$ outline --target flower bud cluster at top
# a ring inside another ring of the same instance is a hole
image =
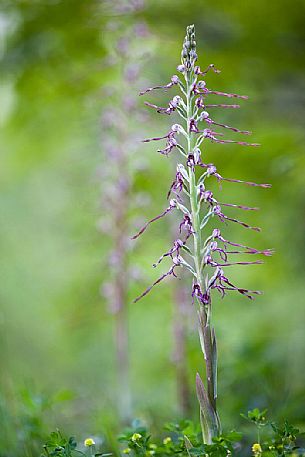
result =
[[[185,70],[189,73],[192,69],[197,59],[196,48],[195,33],[195,29],[194,25],[192,25],[187,27],[187,30],[182,49],[181,55],[181,59],[183,68],[182,67],[178,70],[184,72]]]
[[[223,132],[211,130],[213,125],[241,134],[248,135],[252,133],[214,121],[207,110],[216,108],[233,109],[240,108],[237,104],[209,103],[208,98],[214,95],[237,99],[247,99],[247,96],[211,90],[206,85],[205,76],[211,70],[217,74],[219,72],[212,63],[204,71],[196,64],[197,60],[195,32],[195,26],[188,26],[181,53],[181,63],[176,67],[181,76],[173,75],[168,84],[151,87],[139,93],[143,95],[157,89],[169,90],[171,87],[179,89],[180,94],[173,97],[166,108],[146,102],[144,103],[161,114],[171,115],[176,112],[182,120],[180,124],[174,123],[166,134],[144,140],[144,142],[166,140],[165,148],[157,150],[164,155],[168,155],[175,149],[184,157],[184,163],[178,163],[176,174],[168,193],[168,198],[172,195],[169,205],[161,214],[148,221],[145,225],[133,238],[137,238],[153,222],[175,210],[183,214],[179,229],[179,236],[174,241],[173,245],[153,266],[157,266],[166,256],[172,258],[172,267],[139,296],[135,301],[143,297],[157,284],[168,276],[176,276],[176,268],[185,267],[193,277],[193,285],[192,294],[204,308],[211,305],[211,292],[215,289],[223,296],[229,291],[235,291],[251,299],[261,292],[246,289],[233,284],[224,272],[225,268],[234,265],[246,265],[262,263],[261,260],[237,262],[230,259],[236,254],[255,254],[267,256],[272,254],[271,250],[260,250],[227,240],[222,236],[220,227],[207,232],[207,227],[211,219],[218,220],[221,224],[234,223],[251,230],[260,231],[259,227],[253,227],[241,220],[230,217],[224,213],[223,207],[231,207],[246,211],[251,211],[259,209],[237,204],[219,202],[211,191],[207,189],[207,181],[211,178],[220,182],[224,181],[252,186],[268,188],[270,184],[258,184],[253,182],[223,177],[213,163],[203,163],[201,148],[206,140],[222,144],[233,143],[244,146],[258,146],[258,144],[235,140],[223,139]],[[199,168],[203,171],[198,180],[194,171]],[[206,232],[205,239],[203,235],[204,228]]]

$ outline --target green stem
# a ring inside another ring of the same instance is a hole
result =
[[[199,302],[199,331],[203,348],[206,371],[206,377],[207,393],[210,405],[214,413],[214,417],[213,424],[205,423],[203,429],[204,441],[208,444],[212,444],[212,438],[220,434],[220,424],[216,407],[216,381],[217,361],[216,344],[214,331],[210,324],[211,314],[211,304],[205,305]],[[194,242],[193,252],[196,275],[200,289],[204,294],[205,290],[202,263],[202,236],[200,226],[201,222],[200,217],[200,204],[198,200],[198,196],[196,178],[195,172],[189,167],[188,175],[189,179],[189,189],[192,224],[194,232],[193,238]],[[187,143],[188,153],[192,153],[194,148],[194,134],[190,129],[190,121],[193,116],[193,110],[191,92],[190,73],[186,78],[186,83],[187,91],[186,96],[187,126]],[[204,421],[205,412],[201,411]]]
[[[201,240],[200,219],[198,202],[197,195],[196,177],[194,172],[189,167],[189,189],[191,209],[192,221],[194,232],[194,256],[195,268],[197,276],[197,280],[202,290],[204,290],[202,277],[201,266],[201,252],[200,254],[201,246]],[[190,91],[191,91],[189,80],[187,80],[187,143],[188,153],[191,153],[194,147],[193,140],[193,134],[190,130],[190,121],[192,117],[192,107]]]

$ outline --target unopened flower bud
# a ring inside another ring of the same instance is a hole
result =
[[[182,175],[184,179],[188,180],[189,179],[188,176],[187,172],[185,168],[182,164],[177,164],[177,172],[181,174]]]
[[[173,75],[171,78],[171,82],[174,84],[178,84],[179,81],[179,77],[177,75]]]
[[[176,256],[174,257],[173,258],[173,264],[176,265],[181,265],[181,258],[180,256]]]
[[[203,194],[203,198],[206,200],[211,200],[209,199],[213,198],[213,194],[212,191],[208,190],[206,190]]]
[[[197,189],[197,193],[202,197],[204,198],[205,187],[203,183],[201,183]]]
[[[217,245],[218,246],[216,241],[213,241],[212,243],[211,241],[210,248],[211,251],[215,251],[217,249]]]
[[[204,108],[204,102],[202,98],[203,97],[198,97],[195,101],[195,105],[199,108]]]
[[[177,95],[177,96],[174,97],[171,102],[174,107],[176,107],[180,104],[181,100],[181,97]]]
[[[181,132],[182,128],[181,125],[177,124],[173,124],[171,128],[172,131],[175,132]]]
[[[214,172],[215,174],[217,170],[215,166],[213,165],[209,165],[207,169],[207,173],[210,175],[214,174]]]
[[[188,53],[186,49],[184,48],[183,47],[182,54],[182,56],[185,60],[188,56]]]
[[[177,66],[177,70],[182,73],[185,71],[185,66],[182,64],[181,64]]]
[[[200,159],[201,152],[199,148],[196,148],[194,151],[194,157],[195,163],[198,163],[199,161],[199,157]]]
[[[197,83],[197,87],[200,89],[204,89],[206,86],[206,85],[205,81],[200,81]]]
[[[208,118],[209,117],[209,113],[206,111],[202,111],[200,115],[199,120],[202,121]]]
[[[212,235],[213,238],[218,238],[220,235],[220,230],[217,228],[213,230]]]

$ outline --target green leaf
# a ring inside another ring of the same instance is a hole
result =
[[[205,451],[203,447],[191,447],[193,448],[189,449],[189,454],[193,456],[197,456],[204,455],[205,453]]]
[[[218,431],[217,418],[214,410],[210,403],[207,393],[199,374],[197,372],[196,379],[196,387],[198,400],[200,405],[200,409],[202,413],[203,425],[203,429],[204,439],[206,443],[211,443],[213,437],[218,435]]]
[[[237,442],[241,440],[243,435],[242,433],[238,432],[233,430],[233,431],[230,432],[226,434],[222,435],[223,439],[226,441],[233,442]]]
[[[217,363],[218,365],[217,358],[217,346],[215,332],[214,328],[211,329],[212,337],[212,360],[213,376],[214,396],[215,401],[217,397]]]
[[[190,455],[190,452],[189,452],[193,447],[192,443],[191,442],[187,436],[185,434],[184,436],[184,441],[186,449],[189,455]]]

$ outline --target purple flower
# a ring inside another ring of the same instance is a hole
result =
[[[224,140],[216,138],[217,135],[223,135],[218,132],[215,132],[209,129],[205,129],[202,131],[198,130],[198,133],[203,133],[204,138],[210,139],[213,143],[214,142],[221,144],[228,144],[230,143],[237,144],[245,146],[251,146],[256,147],[261,146],[257,143],[249,143],[241,141],[229,140]],[[231,129],[232,130],[234,129],[231,127],[226,126],[226,127]],[[235,131],[237,130],[238,132],[237,128]]]
[[[231,108],[235,109],[240,108],[240,105],[234,104],[206,104],[202,95],[200,95],[195,101],[195,106],[198,108],[200,108],[204,109],[217,107],[224,108]]]
[[[222,177],[217,171],[216,165],[212,164],[205,164],[201,162],[200,166],[207,169],[207,171],[210,176],[215,176],[219,182],[224,181],[236,183],[240,183],[252,186],[260,187],[265,188],[269,188],[272,186],[269,184],[263,184],[246,181],[241,180],[237,179],[227,178]]]
[[[179,78],[177,75],[173,75],[171,78],[171,82],[165,85],[161,85],[152,87],[140,92],[139,95],[141,95],[141,96],[151,91],[158,89],[162,89],[166,90],[170,88],[179,83]]]
[[[170,203],[169,207],[163,212],[159,215],[148,221],[139,231],[136,235],[132,236],[132,239],[135,239],[139,237],[148,227],[151,223],[156,221],[160,219],[166,215],[170,212],[175,208],[176,208],[176,204],[174,200],[171,200]]]
[[[183,241],[180,239],[176,239],[173,244],[172,248],[167,252],[161,256],[157,262],[153,264],[153,267],[157,267],[157,265],[161,263],[164,258],[169,256],[173,261],[173,254],[176,254],[179,258],[181,248],[186,244],[186,242],[191,235],[191,233],[188,233],[184,241]]]
[[[171,192],[172,192],[176,195],[179,200],[181,200],[181,198],[178,193],[182,192],[184,182],[182,173],[179,171],[177,171],[175,178],[169,190],[167,196],[167,200],[170,196]]]
[[[207,68],[203,71],[202,72],[199,66],[196,66],[194,69],[194,73],[197,75],[204,76],[211,70],[212,70],[216,73],[220,73],[221,71],[217,69],[216,69],[214,64],[209,64]]]
[[[165,136],[152,138],[143,140],[141,141],[145,142],[156,141],[164,139],[166,139],[166,147],[163,149],[157,151],[161,153],[161,154],[168,155],[172,150],[174,148],[178,145],[178,143],[175,137],[178,133],[179,134],[182,128],[179,124],[174,124],[171,129]]]
[[[226,267],[236,265],[245,265],[262,264],[263,262],[259,260],[255,261],[245,262],[234,262],[224,263],[222,264],[215,261],[209,253],[204,259],[204,263],[213,267]],[[225,254],[226,254],[225,251],[221,251]]]
[[[195,165],[197,165],[197,163],[196,163],[194,154],[188,154],[187,161],[186,163],[187,167],[191,168],[193,172],[195,169]]]
[[[237,287],[231,283],[228,279],[224,274],[222,268],[217,267],[214,274],[209,281],[207,289],[208,295],[212,289],[217,289],[221,294],[223,298],[227,291],[236,291],[243,295],[252,300],[254,297],[254,295],[259,295],[262,293],[259,291],[254,291],[242,288]]]
[[[178,96],[173,97],[173,99],[168,103],[168,107],[166,108],[155,105],[148,102],[144,102],[145,104],[146,105],[152,108],[156,109],[157,112],[163,114],[167,114],[169,115],[173,113],[178,108],[180,103],[181,103],[181,97],[177,95]]]
[[[219,204],[218,204],[214,206],[213,211],[216,216],[223,222],[226,221],[230,221],[238,224],[243,226],[244,227],[258,232],[262,230],[258,227],[253,227],[249,225],[246,223],[234,218],[231,218],[227,216],[223,213]]]
[[[223,238],[219,229],[214,229],[212,234],[212,238],[214,239],[218,239],[223,242],[225,246],[228,245],[236,247],[240,247],[246,251],[225,251],[228,253],[234,253],[241,254],[239,253],[254,254],[261,254],[266,256],[270,256],[274,254],[274,250],[270,249],[260,250],[247,246],[237,243],[232,242]]]
[[[188,234],[192,234],[194,233],[192,225],[191,219],[188,215],[184,215],[183,219],[179,226],[179,230],[180,234],[183,228],[187,231]]]
[[[192,89],[194,93],[195,94],[199,94],[208,95],[212,94],[216,95],[223,96],[230,98],[237,98],[247,100],[249,96],[234,94],[236,93],[229,93],[211,90],[206,87],[206,83],[203,81],[199,81],[198,83],[193,85]]]
[[[193,285],[192,294],[192,298],[197,297],[198,300],[204,305],[206,305],[210,303],[210,298],[209,294],[205,293],[202,293],[200,285],[198,283],[194,283]]]
[[[175,273],[175,269],[180,266],[181,266],[181,263],[179,257],[175,257],[174,259],[173,257],[173,264],[168,271],[168,272],[162,275],[149,287],[139,296],[135,299],[132,301],[135,303],[148,294],[154,286],[158,284],[163,281],[166,277],[171,276],[177,277],[177,275]]]
[[[240,130],[237,128],[228,126],[228,125],[220,123],[218,123],[212,120],[209,116],[207,112],[204,111],[201,113],[200,120],[203,120],[210,125],[216,125],[233,131],[237,133],[249,135],[252,133],[249,131],[244,131]]]
[[[193,132],[198,133],[199,129],[198,131],[197,121],[195,119],[191,119],[189,124],[189,128],[190,132]]]

